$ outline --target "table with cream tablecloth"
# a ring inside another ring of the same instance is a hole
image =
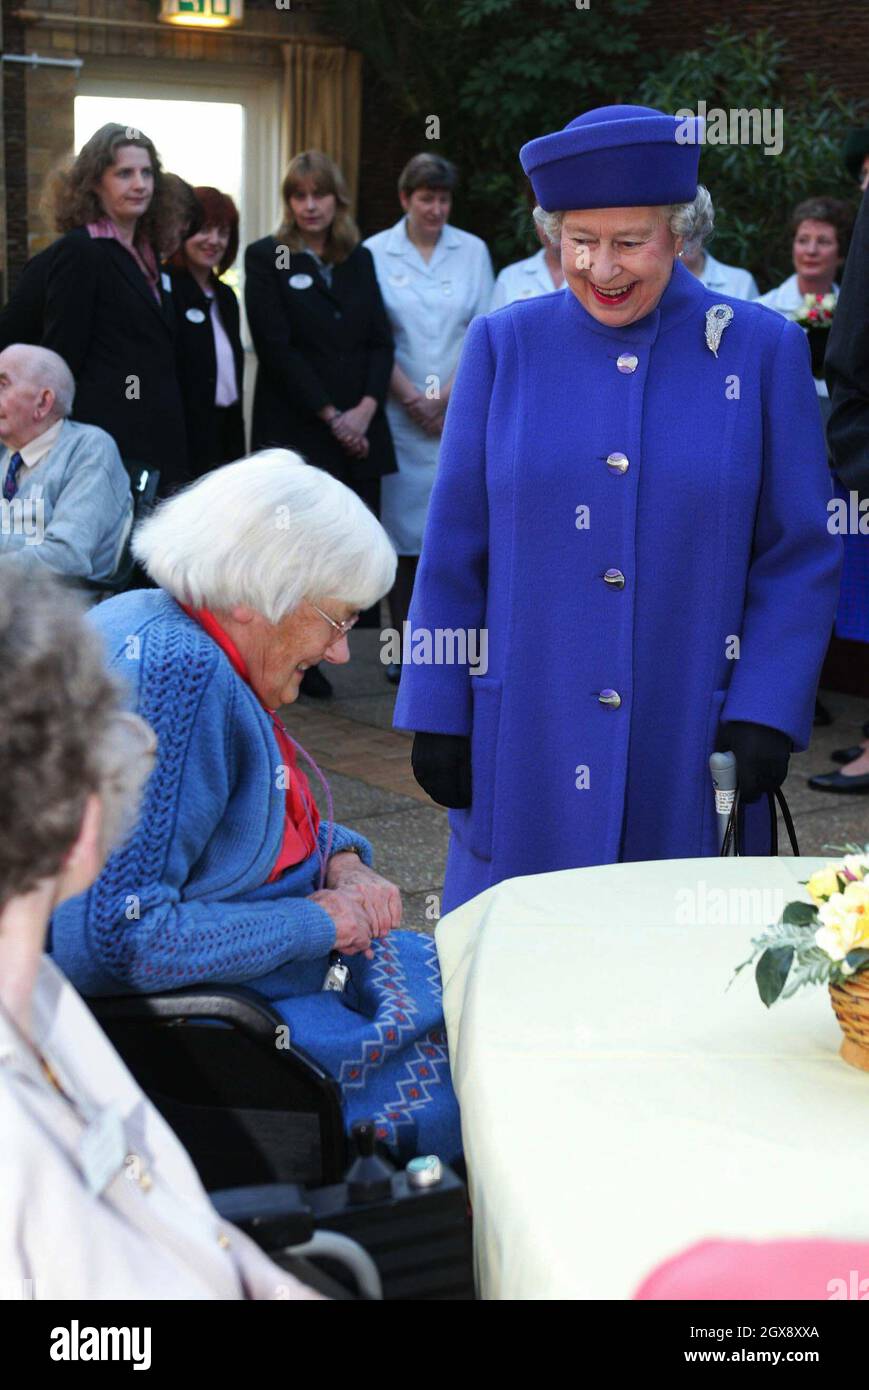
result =
[[[767,1010],[759,1000],[751,968],[727,988],[735,966],[750,954],[750,940],[793,898],[805,898],[804,881],[826,858],[656,860],[511,879],[446,915],[436,930],[451,1058],[470,1176],[479,1293],[486,1299],[628,1299],[655,1264],[701,1238],[815,1236],[869,1240],[869,1075],[846,1065],[837,1054],[842,1039],[825,987],[807,989]]]

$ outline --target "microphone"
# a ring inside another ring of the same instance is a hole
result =
[[[729,752],[715,752],[710,756],[709,764],[714,790],[719,854],[723,846],[725,833],[732,808],[737,787],[737,765],[735,755]]]

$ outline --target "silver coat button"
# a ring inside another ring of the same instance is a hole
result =
[[[618,708],[621,703],[621,697],[617,691],[610,689],[603,689],[598,696],[598,702],[611,708]]]
[[[609,568],[603,575],[604,581],[609,585],[616,588],[624,588],[625,584],[625,576],[621,571],[615,568]]]
[[[606,459],[607,465],[611,472],[618,474],[622,474],[629,468],[629,461],[626,455],[620,452],[613,452],[608,455]]]
[[[637,368],[639,359],[636,355],[629,353],[624,353],[619,355],[616,365],[619,371],[626,374],[633,373]]]

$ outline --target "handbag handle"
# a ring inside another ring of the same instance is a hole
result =
[[[799,857],[800,853],[792,817],[783,792],[778,788],[773,792],[767,792],[767,799],[770,817],[771,857],[778,856],[778,832],[776,802],[781,810],[791,847],[795,856]],[[739,788],[737,787],[725,831],[720,857],[730,856],[732,847],[733,856],[740,857],[740,839],[744,837],[744,810],[741,800]]]

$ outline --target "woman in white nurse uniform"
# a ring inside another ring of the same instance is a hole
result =
[[[551,243],[538,222],[532,221],[541,248],[529,257],[505,266],[498,274],[489,308],[490,313],[513,302],[553,293],[564,286],[564,276],[560,259],[560,250]],[[531,214],[536,204],[536,199],[529,183],[527,201]]]
[[[436,472],[443,420],[464,337],[472,318],[488,311],[494,280],[489,252],[481,239],[448,224],[457,172],[452,164],[436,154],[423,154],[412,157],[399,178],[399,196],[404,214],[396,225],[367,239],[395,341],[395,360],[386,409],[400,471],[382,480],[381,519],[399,555],[398,573],[389,598],[392,625],[401,634],[407,617],[430,496]],[[392,665],[386,674],[395,683],[401,671]]]

